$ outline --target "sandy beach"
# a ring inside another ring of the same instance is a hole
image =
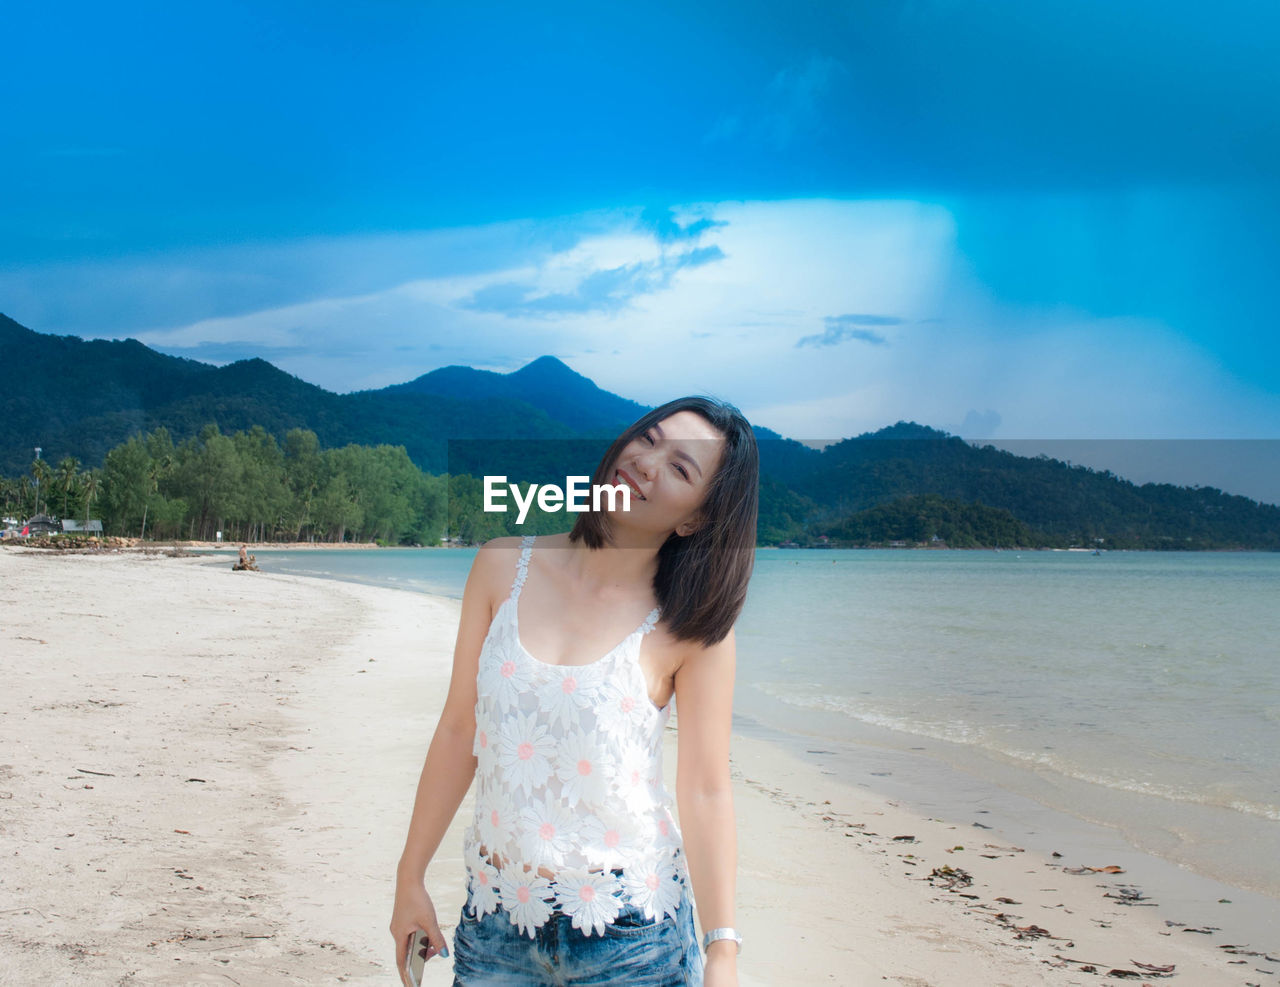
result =
[[[419,770],[447,687],[459,602],[448,598],[272,573],[233,573],[228,559],[129,552],[79,555],[0,548],[0,677],[0,857],[0,984],[396,984],[388,923],[394,874]],[[909,985],[913,987],[1023,987],[1123,980],[1201,986],[1276,983],[1280,960],[1266,943],[1235,943],[1143,898],[1126,873],[1106,873],[1113,860],[1040,857],[991,831],[913,814],[889,798],[839,781],[819,762],[754,737],[737,736],[733,754],[740,845],[739,926],[746,940],[738,969],[746,985]],[[467,801],[428,873],[428,887],[449,933],[463,901],[461,848]],[[449,961],[432,960],[425,982],[450,984]]]

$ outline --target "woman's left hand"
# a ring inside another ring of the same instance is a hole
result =
[[[734,944],[730,942],[727,947],[714,945],[707,953],[704,963],[704,987],[737,987],[738,981],[736,962],[736,953],[733,949]]]

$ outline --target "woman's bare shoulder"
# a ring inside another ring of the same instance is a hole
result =
[[[522,540],[521,536],[502,536],[488,540],[479,547],[479,553],[494,553],[510,551],[514,550],[518,552]]]
[[[495,587],[501,581],[504,574],[514,576],[516,565],[521,549],[521,539],[517,536],[505,536],[491,539],[480,546],[472,563],[472,574],[478,579]]]

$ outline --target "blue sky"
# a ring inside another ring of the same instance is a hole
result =
[[[364,3],[70,4],[7,11],[0,137],[0,310],[37,331],[140,340],[165,351],[219,363],[255,354],[333,391],[385,386],[454,362],[506,372],[549,352],[610,390],[649,404],[698,390],[730,399],[756,421],[798,438],[835,439],[908,418],[980,439],[1278,438],[1280,378],[1272,273],[1280,260],[1280,11],[1254,2],[921,2],[513,4]]]

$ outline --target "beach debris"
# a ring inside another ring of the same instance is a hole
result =
[[[939,868],[934,868],[927,880],[948,890],[953,890],[958,887],[970,886],[973,882],[973,878],[969,873],[959,868],[954,868],[949,865],[945,865]]]
[[[995,916],[995,920],[1008,929],[1016,933],[1015,939],[1025,939],[1046,938],[1064,942],[1070,947],[1074,947],[1074,942],[1062,937],[1055,936],[1046,929],[1037,925],[1020,926],[1016,924],[1018,917],[1001,912]]]
[[[1095,873],[1112,874],[1120,874],[1125,872],[1121,867],[1114,865],[1099,868],[1097,867],[1083,866],[1075,868],[1063,868],[1064,872],[1070,874],[1079,875]]]
[[[1116,889],[1116,893],[1108,892],[1102,897],[1114,899],[1125,905],[1138,905],[1155,907],[1156,903],[1145,896],[1142,891],[1136,888],[1122,886]]]
[[[190,777],[186,779],[186,782],[190,782],[207,783],[206,779],[195,777]]]
[[[974,827],[985,829],[992,829],[993,827],[976,821],[972,823],[973,828]]]
[[[997,903],[1009,905],[1018,905],[1022,903],[1007,897],[1002,896],[995,899]]]
[[[913,843],[918,842],[914,835],[901,835],[893,837],[893,842]]]
[[[115,777],[115,774],[76,767],[78,768],[74,769],[81,773],[105,777]]]
[[[1280,963],[1280,958],[1274,957],[1266,953],[1248,949],[1247,945],[1226,944],[1218,947],[1225,952],[1227,952],[1237,955],[1253,957],[1262,957],[1267,961],[1273,963]]]
[[[1173,974],[1176,964],[1171,964],[1163,966],[1152,965],[1131,959],[1130,962],[1139,969],[1152,973],[1159,974]]]
[[[178,834],[186,835],[190,835],[190,831],[185,830],[181,829],[174,829],[173,831]]]
[[[1081,966],[1081,972],[1093,973],[1097,971],[1097,967],[1107,965],[1092,961],[1087,961],[1058,954],[1054,954],[1054,958],[1065,963],[1075,964]]]
[[[1199,928],[1186,927],[1182,929],[1182,931],[1207,935],[1212,935],[1214,932],[1221,931],[1219,928],[1206,926],[1205,927]]]

